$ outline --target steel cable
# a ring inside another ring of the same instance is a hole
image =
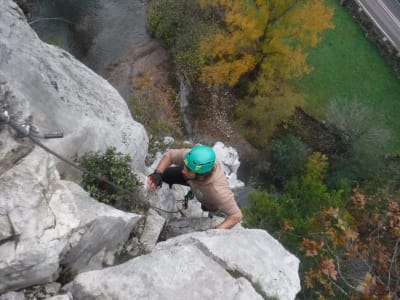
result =
[[[10,126],[22,137],[27,137],[35,144],[62,161],[79,170],[80,171],[89,175],[112,186],[114,188],[120,191],[128,194],[136,199],[140,199],[135,191],[130,190],[120,186],[106,179],[101,177],[81,166],[75,163],[55,152],[36,139],[38,138],[42,138],[46,139],[51,138],[59,138],[64,137],[62,133],[49,134],[41,135],[32,133],[29,125],[21,125],[16,122],[9,116],[7,111],[2,112],[4,113],[0,113],[0,121]],[[146,208],[151,208],[167,213],[179,213],[183,214],[181,210],[174,211],[170,211],[157,207],[150,205],[144,201],[140,201],[140,203],[145,205]]]

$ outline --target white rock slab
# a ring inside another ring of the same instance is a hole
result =
[[[64,288],[72,294],[75,299],[219,299],[294,299],[300,288],[300,282],[298,274],[299,260],[287,251],[265,231],[259,230],[239,229],[235,230],[211,230],[206,232],[187,234],[158,244],[152,253],[135,258],[121,265],[101,270],[82,273]]]

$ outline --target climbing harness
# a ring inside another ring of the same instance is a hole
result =
[[[207,207],[202,204],[201,203],[201,207],[202,211],[207,212],[209,218],[213,218],[214,216],[226,218],[228,216],[224,213],[219,211],[210,211]],[[191,188],[186,194],[184,197],[183,204],[183,208],[186,209],[188,208],[188,201],[194,199],[194,194]],[[182,211],[181,213],[183,214]]]
[[[87,174],[93,177],[110,185],[116,189],[120,191],[124,192],[132,196],[138,200],[137,193],[131,190],[122,187],[104,178],[99,176],[92,172],[76,164],[53,151],[46,146],[44,144],[37,140],[39,138],[44,139],[59,138],[63,138],[63,133],[54,133],[40,134],[29,125],[21,125],[16,122],[9,116],[8,111],[4,110],[3,112],[0,112],[0,123],[4,123],[8,125],[14,129],[18,133],[19,137],[27,137],[34,143],[43,149],[47,152],[53,155],[62,161],[68,164],[82,172]],[[183,213],[179,210],[175,211],[170,211],[143,203],[149,208],[151,208],[167,213]]]

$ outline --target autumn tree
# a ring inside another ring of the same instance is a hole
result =
[[[204,82],[215,84],[227,84],[235,86],[244,75],[252,74],[255,79],[250,88],[259,95],[270,92],[277,82],[302,75],[311,71],[306,61],[308,48],[315,46],[320,42],[323,33],[326,29],[334,27],[331,21],[333,14],[333,9],[324,5],[324,0],[305,0],[301,1],[295,0],[255,0],[251,1],[243,0],[199,0],[202,8],[211,6],[220,12],[222,21],[217,32],[202,39],[200,46],[200,52],[206,64],[202,69],[201,78]]]
[[[270,138],[274,133],[277,127],[281,122],[284,127],[285,122],[289,120],[296,107],[301,107],[304,101],[302,96],[291,89],[291,87],[287,84],[282,83],[279,88],[277,87],[267,95],[261,95],[245,96],[237,105],[234,112],[235,124],[238,131],[250,142],[255,146],[259,148],[266,148],[270,142]]]
[[[311,71],[306,61],[309,48],[317,45],[321,40],[323,31],[334,27],[331,21],[333,14],[333,8],[326,6],[323,0],[189,0],[152,0],[148,10],[149,26],[153,35],[163,40],[172,52],[177,68],[193,82],[198,81],[208,85],[222,85],[237,89],[240,99],[235,115],[238,130],[259,148],[266,146],[277,124],[288,119],[296,106],[301,106],[303,102],[302,96],[297,94],[288,83],[289,79],[299,77]]]
[[[239,85],[245,86],[246,92],[235,111],[237,129],[255,146],[265,148],[279,123],[288,120],[296,106],[302,106],[303,102],[302,96],[296,93],[287,82],[290,79],[299,77],[311,71],[306,59],[309,48],[317,45],[321,40],[323,31],[334,27],[331,21],[333,14],[333,8],[326,6],[323,0],[284,1],[278,0],[255,0],[251,1],[243,0],[199,0],[202,8],[213,6],[219,14],[221,21],[216,32],[203,37],[200,43],[200,54],[203,65],[200,76],[201,81],[210,84],[226,84],[232,87]]]
[[[175,55],[188,55],[185,60],[183,56],[177,65],[182,69],[190,68],[189,61],[197,65],[200,78],[203,82],[214,84],[227,84],[234,87],[244,75],[254,75],[251,79],[255,83],[251,86],[259,94],[272,89],[275,82],[302,75],[310,71],[310,67],[306,64],[307,48],[316,46],[321,39],[323,31],[334,26],[331,21],[333,14],[333,8],[326,6],[324,0],[197,0],[179,1],[165,0],[155,0],[150,2],[148,10],[148,23],[152,34],[164,41]]]
[[[273,234],[287,247],[301,259],[301,277],[303,286],[302,299],[317,299],[318,293],[325,294],[332,294],[333,290],[329,283],[337,278],[337,271],[331,254],[324,250],[328,244],[326,236],[321,229],[325,223],[321,223],[323,216],[333,214],[340,211],[344,205],[345,190],[329,190],[324,183],[326,173],[328,166],[327,157],[320,153],[313,153],[308,160],[304,174],[297,178],[292,179],[281,194],[270,194],[266,192],[255,192],[250,195],[250,206],[244,210],[245,214],[245,222],[247,226],[266,229]],[[307,285],[307,276],[309,272],[322,281],[312,281],[315,286]]]

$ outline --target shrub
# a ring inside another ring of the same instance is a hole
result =
[[[125,189],[136,193],[141,184],[137,177],[133,172],[130,166],[132,160],[130,156],[118,153],[114,147],[108,147],[104,154],[89,152],[82,156],[79,160],[81,166],[101,178],[111,182]],[[92,197],[102,202],[123,210],[130,211],[134,210],[138,208],[138,196],[135,197],[130,193],[117,189],[108,183],[97,178],[85,172],[82,176],[82,185],[85,190],[89,192]]]
[[[332,299],[322,297],[323,294],[331,296],[332,288],[329,281],[337,277],[332,268],[332,255],[327,251],[322,253],[323,246],[330,247],[336,251],[340,251],[342,245],[330,241],[330,232],[323,227],[327,224],[326,218],[330,219],[330,214],[341,212],[345,204],[346,190],[329,190],[324,182],[328,165],[326,156],[319,153],[314,153],[308,158],[304,175],[300,177],[295,177],[287,184],[283,193],[274,195],[261,191],[250,194],[250,206],[244,209],[246,226],[261,228],[270,231],[286,247],[301,259],[300,273],[303,285],[303,292],[298,296],[302,299]],[[317,269],[319,273],[312,278],[316,283],[312,288],[308,281],[313,271]],[[349,219],[342,215],[333,226],[340,226]],[[332,269],[332,273],[324,274]],[[344,234],[341,230],[338,235]],[[320,298],[316,297],[320,293]]]
[[[400,213],[399,200],[400,195],[394,191],[386,188],[368,195],[355,187],[350,195],[350,189],[331,190],[323,183],[328,165],[325,155],[314,153],[309,157],[304,176],[292,179],[281,194],[273,194],[261,191],[250,193],[250,206],[244,209],[246,226],[267,229],[275,236],[301,260],[300,273],[303,287],[297,298],[304,299],[398,299],[400,295],[399,278]]]
[[[385,125],[384,117],[378,114],[368,107],[355,100],[344,98],[337,98],[330,101],[327,112],[327,122],[333,125],[340,130],[342,136],[342,140],[346,143],[347,151],[332,162],[331,174],[332,178],[347,178],[355,183],[367,180],[371,182],[380,183],[385,183],[391,176],[387,171],[384,160],[385,153],[390,137],[390,132]]]
[[[311,149],[297,137],[289,134],[272,141],[272,172],[274,177],[278,180],[283,183],[287,182],[295,176],[300,176],[303,174],[307,159],[311,152]]]

